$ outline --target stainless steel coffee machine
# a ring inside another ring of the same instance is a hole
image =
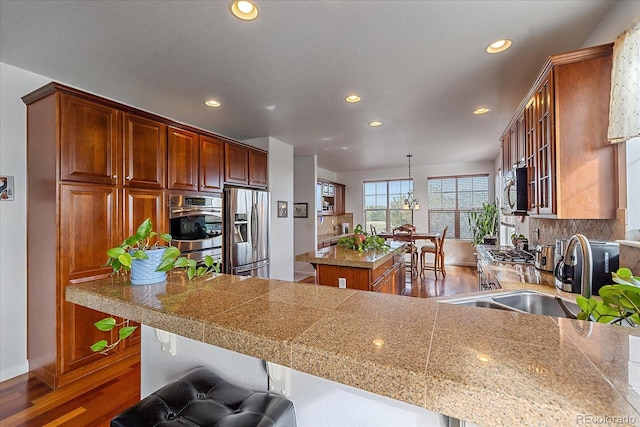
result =
[[[576,250],[571,254],[567,254],[566,251],[568,240],[562,239],[556,239],[556,265],[554,271],[556,287],[564,291],[574,293],[581,293],[582,277],[582,252],[576,244]],[[619,267],[619,244],[615,242],[603,241],[589,241],[593,260],[593,266],[591,292],[593,295],[597,295],[600,288],[605,285],[613,283],[611,273],[616,271]],[[574,265],[569,265],[564,262],[568,257],[574,257],[575,261]]]

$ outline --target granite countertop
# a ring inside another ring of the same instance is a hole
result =
[[[415,405],[436,412],[484,425],[527,425],[574,426],[582,416],[605,417],[613,425],[635,424],[640,421],[640,395],[630,385],[633,381],[638,388],[637,372],[631,369],[639,364],[640,331],[630,328],[512,312],[440,303],[433,299],[423,299],[286,281],[224,275],[187,281],[185,275],[172,273],[166,283],[133,287],[122,279],[110,278],[68,286],[65,294],[68,301],[165,330],[196,340],[269,361],[303,372]]]
[[[317,251],[313,251],[302,254],[296,255],[295,260],[299,262],[308,262],[312,264],[322,264],[361,268],[374,269],[386,262],[395,252],[404,248],[407,242],[386,242],[391,248],[387,251],[372,251],[374,250],[360,252],[349,248],[338,246],[327,247]]]
[[[351,233],[343,234],[338,234],[334,233],[332,234],[326,234],[318,235],[317,238],[318,243],[322,243],[329,242],[333,240],[337,240],[343,237],[353,236],[355,234]]]

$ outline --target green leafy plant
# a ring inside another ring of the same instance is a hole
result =
[[[153,232],[151,219],[147,218],[138,227],[135,234],[124,240],[120,246],[112,248],[107,251],[109,258],[105,266],[111,266],[114,274],[123,274],[130,271],[133,259],[148,259],[147,251],[151,249],[162,248],[161,241],[170,244],[172,238],[171,234]],[[220,262],[207,255],[204,260],[203,265],[198,266],[195,260],[180,256],[180,250],[173,246],[166,246],[161,262],[156,271],[168,271],[174,269],[183,269],[186,273],[189,280],[209,274],[220,272]],[[130,326],[130,321],[126,320],[119,325],[113,317],[108,317],[94,323],[95,327],[101,331],[109,332],[116,327],[121,327],[118,331],[118,340],[110,344],[105,340],[101,340],[90,346],[91,350],[105,355],[119,344],[119,342],[133,334],[137,326]]]
[[[475,245],[483,243],[484,236],[488,236],[497,237],[498,223],[498,206],[494,203],[483,203],[481,208],[476,210],[470,211],[468,216],[468,220],[473,239],[473,244]]]
[[[147,250],[161,248],[161,241],[168,243],[162,257],[162,260],[156,271],[168,271],[175,268],[181,268],[185,270],[189,279],[205,275],[213,272],[220,273],[220,266],[218,261],[215,261],[211,256],[206,256],[203,266],[198,267],[196,261],[180,256],[180,252],[178,248],[170,245],[172,238],[171,234],[163,233],[153,232],[151,218],[147,218],[140,224],[135,233],[123,241],[121,245],[110,249],[106,252],[109,258],[105,266],[110,265],[113,270],[113,274],[118,274],[125,273],[131,270],[132,261],[135,259],[148,259]]]
[[[606,285],[600,288],[599,293],[601,300],[592,297],[588,299],[582,296],[577,296],[576,301],[582,311],[577,315],[578,319],[606,323],[631,326],[632,327],[640,327],[640,277],[634,276],[629,268],[621,268],[611,275],[616,284]]]
[[[130,326],[130,320],[125,320],[122,324],[117,324],[115,318],[109,317],[101,320],[95,323],[94,324],[97,329],[104,332],[109,332],[118,325],[120,328],[118,332],[118,340],[110,344],[109,344],[107,340],[100,340],[90,346],[91,350],[94,352],[98,352],[102,354],[107,355],[109,351],[116,347],[121,341],[132,335],[137,328],[137,326]]]
[[[369,234],[363,230],[361,224],[358,224],[354,229],[354,235],[338,239],[338,245],[361,252],[368,250],[378,250],[385,251],[389,249],[390,247],[383,238]]]

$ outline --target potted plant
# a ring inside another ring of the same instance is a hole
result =
[[[362,229],[361,223],[355,227],[353,236],[343,237],[338,240],[338,245],[361,252],[368,250],[378,250],[385,251],[389,249],[390,247],[383,238],[374,235],[370,235]]]
[[[494,245],[497,243],[498,229],[498,209],[496,203],[483,203],[481,208],[470,212],[468,216],[468,220],[473,238],[473,244],[477,245],[482,243],[490,245]]]
[[[172,238],[171,234],[153,232],[151,219],[147,218],[138,227],[135,234],[124,240],[122,244],[107,251],[109,258],[106,264],[113,268],[113,274],[124,274],[131,272],[130,282],[135,285],[158,283],[166,280],[166,272],[175,268],[184,269],[189,280],[209,274],[220,272],[220,263],[210,256],[206,256],[203,265],[198,266],[195,260],[180,256],[180,251],[175,247],[170,245]],[[130,336],[136,330],[137,326],[130,326],[129,319],[118,325],[113,317],[108,317],[93,324],[100,331],[108,332],[119,326],[118,340],[110,344],[105,340],[100,340],[91,346],[92,351],[106,354],[118,345],[120,341]],[[160,241],[167,242],[169,246],[160,245]]]
[[[621,268],[611,275],[616,284],[606,285],[600,288],[598,292],[601,298],[601,300],[592,297],[588,299],[582,296],[576,297],[576,301],[582,311],[576,317],[581,320],[588,320],[597,322],[624,325],[634,327],[640,327],[640,277],[633,275],[630,269],[626,268]]]

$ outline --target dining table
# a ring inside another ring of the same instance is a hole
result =
[[[376,233],[377,236],[387,240],[406,241],[412,243],[417,249],[416,241],[421,240],[428,240],[432,242],[436,245],[442,233],[436,232],[435,233],[429,232],[424,232],[416,231],[411,233],[407,232],[396,232],[396,233],[384,231],[381,231]],[[414,259],[412,255],[411,260],[411,269],[412,275],[415,270],[417,274],[418,267],[414,265]]]

